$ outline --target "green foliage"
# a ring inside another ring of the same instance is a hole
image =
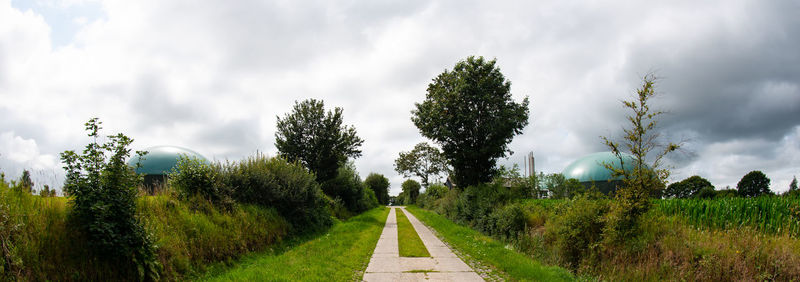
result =
[[[20,178],[16,184],[16,188],[23,192],[28,193],[32,193],[32,190],[34,186],[34,184],[30,176],[30,172],[27,170],[23,170],[22,174],[21,174]]]
[[[233,191],[233,195],[239,203],[247,203],[267,207],[275,208],[281,216],[291,223],[295,230],[307,232],[330,226],[332,223],[323,193],[315,179],[314,175],[297,163],[290,163],[279,157],[268,158],[260,153],[239,162],[227,164],[223,169],[222,182]]]
[[[769,188],[770,183],[770,179],[766,175],[760,171],[751,171],[742,178],[737,184],[737,189],[740,195],[744,197],[757,197],[763,195],[771,195],[772,193]]]
[[[334,200],[340,199],[346,208],[352,212],[359,213],[370,209],[378,205],[377,199],[374,193],[363,184],[360,177],[355,169],[355,165],[351,162],[344,165],[339,168],[337,177],[322,184],[322,190]]]
[[[788,234],[795,237],[800,236],[800,204],[796,198],[786,197],[775,197],[763,196],[754,198],[720,198],[712,200],[690,199],[677,199],[657,201],[655,206],[658,211],[667,215],[676,215],[685,219],[692,225],[705,228],[734,229],[746,226],[768,234]]]
[[[205,200],[198,201],[207,207],[200,213],[188,203],[177,199],[174,194],[161,195],[140,197],[137,201],[137,214],[145,224],[146,231],[153,235],[155,245],[159,246],[155,253],[158,263],[163,266],[160,279],[168,281],[184,280],[204,271],[206,265],[212,262],[227,261],[248,252],[264,250],[273,246],[285,237],[289,226],[275,210],[251,205],[239,205],[234,211],[222,211]],[[7,272],[0,273],[0,282],[8,279],[22,281],[121,281],[138,280],[136,275],[129,272],[116,260],[96,259],[83,235],[75,231],[68,219],[68,199],[61,197],[40,197],[14,191],[0,183],[0,239],[11,253],[0,253],[14,264],[5,264]]]
[[[509,152],[508,144],[528,123],[528,101],[527,97],[520,103],[513,102],[510,90],[510,82],[505,78],[496,65],[496,60],[487,61],[482,57],[470,57],[457,63],[451,71],[446,70],[435,78],[428,86],[426,98],[422,103],[415,103],[416,109],[412,111],[412,121],[419,129],[422,135],[435,141],[442,147],[444,156],[453,167],[455,181],[459,187],[466,187],[490,181],[495,173],[496,160]]]
[[[605,227],[605,221],[604,217],[608,211],[608,205],[606,201],[600,201],[591,199],[587,196],[580,196],[568,202],[562,213],[558,214],[546,224],[546,232],[545,236],[547,241],[552,243],[563,264],[576,271],[582,260],[595,258],[600,249]]]
[[[103,144],[97,143],[101,122],[96,118],[92,118],[84,125],[93,141],[87,145],[82,155],[69,151],[61,152],[61,160],[65,163],[66,177],[64,188],[70,195],[71,208],[70,216],[76,228],[87,240],[89,249],[98,259],[119,262],[119,272],[144,279],[158,279],[159,267],[155,257],[155,246],[136,214],[137,187],[141,184],[142,179],[124,162],[130,154],[128,146],[134,141],[123,134],[108,136],[109,141]],[[144,152],[136,152],[141,156]]]
[[[567,180],[560,172],[548,175],[540,174],[541,184],[544,188],[546,190],[550,192],[550,197],[554,199],[570,199],[585,192],[585,187],[576,179],[571,178]]]
[[[417,200],[421,186],[419,183],[412,179],[408,179],[401,184],[402,190],[403,199],[403,203],[407,205],[415,204]]]
[[[441,184],[433,184],[426,188],[424,193],[420,194],[417,200],[417,205],[424,208],[431,209],[436,206],[436,201],[444,197],[448,193],[449,189],[445,186]]]
[[[378,203],[382,205],[387,205],[389,202],[389,186],[390,186],[388,178],[387,178],[381,174],[374,173],[370,173],[364,181],[364,184],[372,190],[377,198]]]
[[[702,190],[709,188],[713,191],[715,187],[707,180],[697,175],[695,175],[678,182],[672,183],[668,186],[664,192],[664,196],[670,198],[686,198],[695,197]],[[704,197],[711,196],[706,190]]]
[[[209,201],[218,207],[228,210],[233,210],[234,201],[231,196],[231,191],[229,187],[223,184],[222,179],[223,179],[221,166],[209,164],[203,160],[192,157],[181,156],[173,170],[169,175],[168,185],[177,191],[179,196],[185,200],[193,200],[200,198]]]
[[[789,188],[789,190],[790,192],[798,190],[798,182],[796,177],[796,175],[790,183]]]
[[[325,112],[323,100],[308,99],[302,102],[295,103],[292,113],[286,115],[282,118],[278,117],[275,143],[280,155],[290,161],[298,161],[315,174],[319,183],[324,183],[337,177],[339,167],[345,164],[348,158],[355,158],[360,156],[361,152],[359,148],[364,141],[357,136],[355,128],[342,125],[343,119],[343,110],[337,106],[333,111]]]
[[[49,186],[50,185],[45,184],[39,194],[42,197],[55,197],[56,195],[56,190],[54,189],[51,190]]]
[[[395,161],[394,166],[394,170],[405,177],[419,177],[422,182],[422,186],[429,187],[429,178],[448,172],[447,160],[440,150],[430,145],[426,142],[421,142],[414,147],[410,152],[400,152],[398,157]]]
[[[622,101],[624,108],[630,109],[633,113],[626,118],[630,122],[629,127],[624,128],[623,143],[613,141],[606,137],[602,137],[605,144],[620,160],[619,168],[607,163],[603,165],[611,171],[614,177],[623,177],[624,186],[617,189],[615,196],[616,200],[612,204],[607,220],[607,233],[612,235],[605,238],[619,242],[632,238],[636,234],[639,217],[649,209],[650,205],[649,199],[651,195],[661,190],[670,174],[669,170],[661,167],[661,161],[665,155],[678,149],[680,144],[670,143],[663,147],[663,150],[656,152],[652,162],[647,164],[648,154],[659,147],[657,141],[658,135],[655,131],[657,123],[655,119],[664,112],[650,109],[649,101],[655,94],[655,76],[649,75],[643,77],[643,86],[636,90],[637,94],[632,101]],[[629,153],[634,157],[633,170],[626,170],[623,155],[623,150]]]

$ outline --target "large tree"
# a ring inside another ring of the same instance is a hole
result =
[[[389,195],[388,193],[390,184],[388,178],[381,174],[374,173],[370,173],[364,181],[364,184],[373,190],[379,203],[386,206],[389,202]]]
[[[659,143],[659,135],[656,129],[657,118],[665,112],[651,109],[650,101],[655,95],[655,82],[656,78],[652,75],[645,75],[643,79],[641,88],[637,89],[633,99],[626,101],[622,101],[623,107],[630,110],[631,114],[627,117],[628,125],[624,127],[622,141],[614,141],[607,137],[601,137],[605,144],[618,158],[621,165],[617,167],[610,163],[604,163],[605,167],[611,171],[613,176],[623,178],[624,187],[619,187],[615,194],[616,200],[612,204],[606,227],[610,233],[609,240],[618,242],[629,238],[635,234],[639,217],[649,209],[651,195],[660,194],[670,174],[669,169],[663,167],[661,162],[664,156],[680,148],[680,144],[670,142],[665,144]],[[628,153],[633,156],[633,160],[629,161],[623,153]],[[625,162],[632,162],[632,166],[628,166]]]
[[[511,82],[505,79],[496,64],[496,60],[486,60],[482,57],[469,57],[456,64],[452,71],[446,70],[438,76],[428,85],[426,99],[421,103],[415,103],[416,109],[412,111],[412,121],[419,129],[422,135],[435,141],[442,147],[443,153],[454,169],[454,179],[459,188],[490,181],[495,173],[496,160],[509,154],[508,144],[528,123],[529,110],[527,97],[520,103],[514,102],[510,91]]]
[[[421,187],[419,183],[411,179],[408,179],[401,184],[402,192],[401,194],[404,195],[403,203],[407,205],[410,204],[415,204],[418,197],[419,193]]]
[[[356,135],[355,127],[342,125],[343,121],[343,110],[337,106],[333,111],[325,111],[323,100],[308,99],[304,101],[295,103],[293,111],[282,118],[278,117],[275,144],[281,156],[291,161],[298,161],[315,174],[318,182],[323,183],[336,177],[338,168],[346,162],[349,157],[355,158],[361,155],[360,147],[364,141]]]
[[[428,187],[430,178],[444,173],[448,171],[447,161],[441,151],[435,147],[431,146],[426,142],[421,142],[414,147],[410,152],[400,152],[399,157],[395,160],[394,169],[405,177],[411,177],[415,176],[420,178],[422,186]]]
[[[763,172],[759,171],[751,171],[742,178],[737,184],[737,189],[740,196],[747,197],[755,197],[763,195],[768,195],[772,193],[769,188],[770,180]]]
[[[709,188],[712,193],[714,191],[714,187],[708,180],[697,175],[695,175],[681,181],[670,184],[666,189],[664,193],[665,197],[674,198],[688,198],[693,197],[698,195],[698,193],[704,189]]]

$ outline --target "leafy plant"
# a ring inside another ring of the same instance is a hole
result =
[[[364,184],[373,191],[378,201],[382,205],[387,205],[389,202],[389,181],[384,175],[375,173],[370,173],[364,181]]]
[[[96,118],[92,118],[84,125],[92,140],[80,155],[72,151],[61,152],[61,160],[65,163],[66,177],[64,188],[71,196],[70,201],[72,209],[70,216],[77,230],[86,237],[91,252],[99,259],[118,263],[121,271],[126,271],[143,279],[157,280],[159,276],[159,266],[155,257],[155,246],[136,214],[137,187],[143,181],[125,161],[130,154],[128,147],[134,140],[122,134],[108,136],[107,143],[98,143],[99,133],[102,123]],[[146,152],[136,152],[141,156]]]
[[[619,159],[620,163],[618,167],[606,162],[604,166],[611,171],[613,177],[623,177],[624,186],[618,189],[607,219],[607,239],[617,242],[632,238],[636,233],[639,217],[650,208],[650,198],[653,193],[661,190],[670,174],[669,170],[661,167],[661,161],[667,154],[680,148],[679,144],[669,142],[666,146],[661,147],[658,141],[659,134],[655,131],[657,123],[656,118],[665,112],[657,110],[651,110],[649,100],[655,96],[655,76],[649,75],[643,77],[643,84],[636,92],[634,99],[627,101],[622,101],[624,108],[630,109],[633,113],[627,117],[630,127],[624,128],[623,143],[618,143],[606,137],[601,137],[606,145]],[[626,158],[622,151],[628,151],[634,158],[633,169],[625,169]],[[656,149],[655,156],[648,163],[648,155]]]
[[[332,111],[325,112],[323,100],[309,99],[301,102],[296,102],[291,113],[281,118],[277,117],[277,130],[275,134],[276,139],[275,143],[280,155],[290,161],[297,161],[316,174],[318,183],[324,183],[337,177],[339,167],[345,164],[348,158],[358,158],[361,154],[360,147],[364,141],[358,137],[354,127],[342,125],[343,121],[343,110],[337,107]]]
[[[226,187],[230,187],[236,200],[241,203],[249,203],[274,208],[295,227],[295,231],[305,231],[315,230],[332,225],[330,215],[326,209],[326,202],[323,194],[313,174],[297,163],[291,163],[280,157],[269,158],[263,155],[259,154],[236,163],[230,163],[224,167],[222,177]]]
[[[169,186],[176,190],[181,198],[185,200],[192,200],[196,197],[204,199],[221,208],[229,211],[233,209],[234,202],[232,198],[230,188],[222,183],[221,169],[220,165],[213,165],[194,157],[181,156],[176,165],[170,173],[168,178]]]
[[[766,175],[760,171],[751,171],[742,178],[737,184],[737,189],[740,195],[744,197],[757,197],[763,195],[769,195],[773,193],[769,190],[770,180]]]
[[[395,171],[406,177],[411,177],[415,176],[420,178],[422,186],[428,187],[430,178],[448,172],[448,168],[447,161],[442,153],[438,148],[431,146],[426,142],[422,142],[415,145],[414,149],[408,152],[400,152],[399,157],[395,160],[394,167]]]
[[[528,122],[529,109],[527,96],[521,103],[513,102],[510,90],[510,82],[505,78],[496,65],[496,60],[486,60],[482,57],[468,57],[467,59],[456,63],[452,71],[446,70],[435,78],[428,86],[425,100],[421,103],[415,103],[416,108],[412,112],[412,121],[424,136],[441,145],[444,155],[454,170],[454,179],[459,188],[489,182],[495,174],[496,160],[509,152],[508,145],[516,134],[520,134]]]

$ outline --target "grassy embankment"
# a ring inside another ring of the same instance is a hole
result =
[[[342,222],[338,222],[326,233],[314,239],[293,247],[283,252],[270,252],[248,256],[235,264],[232,268],[219,269],[212,271],[200,280],[209,281],[255,281],[267,279],[281,281],[341,281],[360,280],[384,227],[389,210],[383,206],[371,210]]]
[[[409,206],[405,208],[421,221],[436,231],[443,240],[458,251],[466,261],[477,261],[482,264],[490,266],[492,274],[496,275],[508,280],[564,281],[575,280],[568,270],[558,267],[543,265],[522,254],[507,248],[504,244],[488,237],[472,229],[457,224],[433,212],[420,209],[415,206]]]
[[[396,212],[398,235],[399,253],[401,257],[430,257],[430,255],[414,228],[402,210],[398,208]]]
[[[181,280],[204,272],[208,264],[228,261],[248,252],[264,250],[283,240],[289,227],[287,223],[274,209],[248,205],[239,205],[231,212],[222,212],[205,203],[195,202],[190,205],[169,195],[141,197],[138,202],[139,215],[158,246],[157,258],[162,268],[161,280]],[[67,199],[62,197],[42,197],[14,191],[2,183],[0,187],[0,211],[3,215],[0,221],[0,238],[9,251],[3,251],[0,264],[11,278],[30,281],[113,280],[131,278],[115,276],[114,266],[97,260],[88,260],[87,244],[69,224]]]
[[[800,218],[800,200],[783,197],[762,197],[705,200],[693,199],[655,200],[653,208],[642,217],[638,236],[629,240],[624,246],[610,246],[599,242],[592,253],[588,251],[576,267],[578,274],[594,276],[604,280],[666,280],[721,281],[761,280],[792,281],[800,277],[800,241],[797,237],[797,223]],[[560,217],[577,201],[572,200],[526,200],[519,203],[525,214],[527,231],[514,241],[515,247],[533,258],[546,263],[563,265],[565,261],[564,252],[550,243],[553,239],[548,236],[549,230],[558,227]]]

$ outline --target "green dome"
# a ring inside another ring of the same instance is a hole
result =
[[[617,168],[621,167],[619,157],[611,152],[600,152],[587,155],[575,161],[566,167],[562,173],[566,179],[574,178],[583,183],[590,182],[599,182],[620,180],[620,177],[614,178],[612,176],[612,171],[608,169],[604,166],[604,163],[610,164]],[[635,159],[632,155],[623,153],[624,165],[626,170],[633,170]]]
[[[153,175],[166,175],[175,167],[180,157],[185,156],[191,158],[196,158],[206,162],[209,162],[205,157],[194,151],[185,148],[173,146],[158,146],[145,149],[148,152],[140,162],[141,166],[135,170],[138,174]],[[140,157],[137,154],[128,161],[128,165],[135,167],[136,163],[140,161]]]

